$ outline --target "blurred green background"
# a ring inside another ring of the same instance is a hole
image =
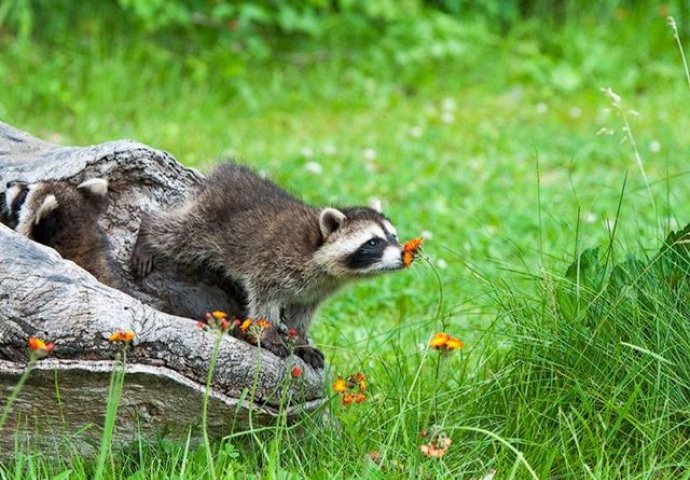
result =
[[[405,328],[418,343],[434,328],[438,303],[461,335],[473,337],[494,315],[490,286],[497,281],[513,281],[545,267],[567,265],[579,249],[608,241],[617,214],[624,177],[629,175],[617,225],[619,239],[630,246],[654,248],[668,229],[688,220],[685,181],[689,126],[686,105],[690,96],[679,53],[666,16],[674,15],[683,38],[689,19],[687,2],[566,1],[337,0],[232,2],[141,0],[75,2],[64,0],[4,0],[0,9],[0,119],[59,144],[88,144],[128,137],[168,151],[185,164],[206,170],[219,160],[233,158],[249,164],[312,203],[366,203],[379,198],[405,239],[424,234],[430,265],[347,289],[322,309],[314,334],[335,361],[392,353],[385,342]],[[643,166],[640,170],[620,116],[599,88],[611,86],[620,95]]]
[[[219,160],[233,158],[256,168],[309,202],[343,204],[380,200],[404,239],[424,234],[427,261],[421,260],[411,270],[351,287],[326,303],[312,331],[315,340],[338,370],[365,370],[384,399],[415,371],[409,364],[432,333],[443,328],[465,339],[470,355],[500,309],[502,289],[525,288],[525,301],[539,289],[531,281],[545,271],[561,271],[586,247],[616,243],[619,252],[655,252],[666,233],[690,221],[690,191],[687,187],[690,89],[674,33],[666,19],[673,15],[682,42],[689,38],[690,4],[684,1],[406,0],[213,1],[120,0],[116,1],[2,0],[0,7],[0,120],[66,146],[129,137],[168,151],[185,164],[206,171]],[[363,418],[347,417],[346,428],[372,428],[390,447],[399,439],[380,422],[386,409]],[[333,459],[325,454],[302,471],[316,471]],[[609,86],[623,99],[616,107],[600,88]],[[348,458],[354,462],[363,453],[355,447]],[[416,448],[413,439],[400,448]],[[420,392],[420,410],[426,401]]]

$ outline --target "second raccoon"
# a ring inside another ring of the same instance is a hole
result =
[[[108,186],[107,180],[95,177],[76,186],[66,181],[41,181],[33,183],[18,181],[10,181],[3,195],[0,219],[5,224],[19,233],[37,242],[53,248],[66,259],[73,261],[92,274],[101,282],[112,287],[122,289],[124,284],[114,265],[107,239],[97,222],[104,209]]]

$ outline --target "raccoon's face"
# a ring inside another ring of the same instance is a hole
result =
[[[377,211],[367,207],[355,207],[343,209],[325,208],[320,215],[320,227],[323,243],[315,255],[316,262],[330,274],[337,277],[353,278],[370,276],[403,268],[402,255],[402,248],[397,238],[396,229],[386,217]]]
[[[107,191],[107,180],[97,178],[86,181],[75,187],[67,182],[53,181],[36,182],[31,184],[20,181],[12,181],[8,183],[4,196],[2,216],[9,227],[14,229],[20,234],[49,246],[52,238],[55,234],[60,213],[66,213],[72,218],[74,211],[86,216],[89,211],[98,209],[100,200],[104,198]]]

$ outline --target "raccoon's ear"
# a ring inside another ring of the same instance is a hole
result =
[[[59,205],[54,195],[47,195],[35,215],[34,221],[27,236],[37,242],[52,247],[55,234],[57,230],[57,224],[56,211]]]
[[[59,205],[55,196],[51,194],[45,197],[44,201],[38,209],[35,216],[34,223],[37,226],[41,221],[45,219],[57,209]]]
[[[105,197],[108,191],[108,183],[107,179],[98,178],[94,178],[85,181],[78,185],[76,188],[84,192],[101,198]]]
[[[376,198],[372,198],[369,202],[369,207],[379,213],[383,212],[381,199]]]
[[[342,224],[346,219],[345,214],[334,208],[327,207],[321,210],[319,221],[320,230],[323,238],[326,238],[339,229]]]

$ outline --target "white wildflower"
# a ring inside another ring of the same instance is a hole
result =
[[[323,146],[323,154],[328,156],[332,156],[336,154],[337,150],[336,146],[331,143],[329,143]]]
[[[370,161],[374,161],[377,157],[377,153],[375,149],[371,148],[365,148],[362,153],[365,160]]]
[[[597,136],[604,136],[602,135],[610,136],[614,134],[615,133],[613,130],[606,127],[601,127],[596,133]]]
[[[569,116],[574,119],[579,118],[581,117],[582,113],[582,111],[580,107],[574,106],[569,109]]]
[[[409,135],[414,138],[419,138],[421,137],[423,133],[423,129],[419,126],[412,126],[409,131]]]
[[[455,120],[455,116],[452,112],[448,111],[445,111],[442,115],[441,119],[443,123],[448,124],[452,124]]]
[[[323,168],[321,164],[317,162],[313,161],[309,161],[311,162],[307,162],[304,166],[305,170],[312,174],[319,175],[323,172]]]
[[[611,87],[603,87],[599,90],[606,96],[610,99],[614,107],[619,108],[620,108],[621,100],[621,96],[617,94],[613,91]]]
[[[456,108],[456,101],[451,97],[445,97],[442,101],[441,106],[442,110],[447,111],[454,111]]]

